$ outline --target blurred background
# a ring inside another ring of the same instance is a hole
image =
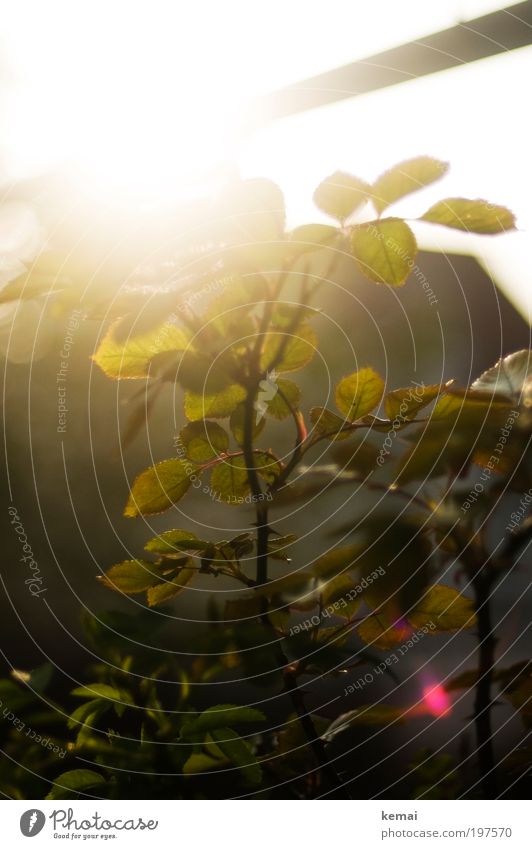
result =
[[[132,274],[145,273],[195,238],[213,197],[240,178],[267,177],[284,191],[288,227],[326,219],[312,204],[312,192],[323,178],[338,168],[370,180],[400,160],[425,153],[451,162],[450,176],[397,205],[397,214],[415,218],[442,196],[482,197],[510,207],[517,215],[518,231],[491,239],[414,223],[421,250],[419,265],[436,299],[431,304],[414,277],[401,289],[378,288],[355,273],[349,262],[339,267],[325,289],[320,354],[303,384],[307,408],[327,403],[321,388],[347,371],[371,363],[393,387],[417,380],[429,383],[454,378],[465,384],[506,353],[530,346],[532,275],[528,232],[532,219],[530,183],[530,122],[525,103],[532,72],[532,3],[454,0],[437,4],[408,0],[251,3],[59,3],[5,3],[0,42],[0,349],[3,367],[4,439],[2,489],[4,524],[0,634],[4,668],[35,666],[47,657],[74,679],[88,652],[79,623],[80,610],[141,609],[137,598],[123,599],[98,586],[95,577],[114,562],[139,555],[148,536],[167,527],[222,528],[239,532],[252,520],[197,494],[167,516],[133,522],[122,517],[129,481],[148,464],[172,455],[174,435],[183,421],[180,403],[169,386],[161,393],[147,429],[124,449],[120,437],[136,385],[114,384],[89,363],[107,321],[106,315],[84,320],[84,298],[108,300]],[[278,516],[278,527],[301,532],[297,568],[331,544],[329,518],[333,511],[338,528],[373,504],[368,495],[349,497],[340,491],[312,504],[313,530],[302,505]],[[153,649],[194,655],[194,635],[202,632],[208,598],[227,599],[230,587],[204,582],[177,601],[162,638],[153,639]],[[409,653],[400,672],[406,679],[430,656],[436,676],[449,672],[474,648],[471,637],[439,637]],[[15,504],[48,587],[45,606],[29,595],[21,578],[20,551],[6,515],[9,503]],[[66,428],[58,433],[57,380],[68,344]],[[453,738],[470,705],[440,728],[427,731],[431,743]],[[53,285],[66,277],[71,287],[71,308],[57,307]],[[500,618],[528,583],[517,573],[510,593],[502,594]],[[502,629],[501,640],[514,643],[523,624],[515,616]],[[271,445],[283,450],[282,426],[269,422]],[[23,298],[12,283],[28,270]],[[399,703],[416,695],[415,676]],[[49,276],[49,294],[42,295],[42,276]],[[517,640],[515,658],[524,655]]]

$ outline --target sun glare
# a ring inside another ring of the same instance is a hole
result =
[[[5,119],[2,147],[3,170],[15,181],[62,167],[98,196],[161,199],[187,195],[200,182],[223,170],[224,163],[240,163],[239,121],[245,105],[258,96],[434,30],[501,4],[490,0],[463,0],[448,8],[429,7],[424,0],[408,0],[409,15],[393,1],[381,0],[361,11],[348,0],[330,0],[325,18],[322,8],[297,0],[292,3],[272,0],[265,11],[239,0],[224,4],[202,1],[188,5],[154,1],[150,3],[73,3],[57,0],[44,4],[36,1],[13,4],[4,22],[2,45],[8,83],[0,105]],[[338,26],[338,21],[352,22],[353,26]]]
[[[155,33],[146,31],[143,14],[119,6],[107,6],[104,17],[94,14],[80,21],[76,7],[64,7],[63,29],[42,39],[38,26],[24,33],[25,44],[23,54],[16,38],[9,44],[17,56],[16,77],[12,92],[15,134],[7,161],[15,178],[64,165],[99,193],[116,191],[165,195],[200,178],[210,166],[229,155],[229,138],[234,121],[232,115],[245,88],[237,89],[227,71],[213,75],[213,64],[223,70],[219,33],[203,27],[200,41],[184,37],[177,15]],[[188,21],[187,29],[200,31],[202,21]]]

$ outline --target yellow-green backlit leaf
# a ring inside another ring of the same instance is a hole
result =
[[[148,515],[164,511],[179,501],[187,491],[191,483],[190,477],[195,473],[195,468],[191,462],[178,459],[168,459],[148,468],[137,477],[133,484],[124,513],[126,517],[134,517],[140,515]]]
[[[149,588],[147,592],[147,598],[149,606],[152,607],[169,600],[180,594],[198,571],[190,568],[182,568],[179,572],[172,580],[157,584]]]
[[[352,253],[362,273],[367,277],[377,282],[397,286],[403,285],[414,265],[417,252],[417,245],[415,237],[411,229],[402,219],[390,217],[358,225],[352,228],[351,241]]]
[[[143,592],[160,579],[160,571],[152,562],[141,560],[128,560],[112,566],[100,580],[106,586],[112,589],[129,594],[133,594]]]
[[[345,418],[352,422],[372,412],[380,403],[384,390],[384,382],[378,373],[371,368],[364,368],[344,378],[336,386],[336,405]]]
[[[64,772],[55,779],[52,789],[46,798],[51,800],[58,799],[67,799],[72,797],[72,794],[81,793],[81,794],[94,788],[98,791],[105,782],[103,776],[91,770],[81,769],[77,769]]]
[[[226,431],[217,423],[204,420],[189,422],[180,432],[180,440],[189,459],[199,463],[205,462],[226,452],[229,446],[229,437]]]
[[[389,624],[385,617],[373,614],[365,618],[358,628],[357,633],[363,641],[373,647],[385,650],[390,649],[402,643],[411,633],[411,628],[396,624]]]
[[[156,356],[164,352],[184,351],[189,343],[187,332],[173,323],[168,321],[156,328],[139,336],[130,336],[124,340],[116,340],[115,335],[116,324],[111,327],[99,346],[97,351],[92,358],[108,377],[119,379],[131,378],[144,378],[148,375],[150,363]]]
[[[294,229],[290,234],[290,243],[298,247],[298,252],[302,253],[319,249],[331,244],[336,240],[340,232],[337,228],[329,225],[317,224],[307,224]]]
[[[158,536],[151,539],[145,546],[145,550],[151,553],[158,554],[166,557],[179,555],[183,557],[183,552],[203,552],[212,544],[206,541],[198,539],[197,536],[189,531],[178,529],[173,529],[164,532]]]
[[[354,725],[369,725],[386,726],[392,723],[396,724],[404,721],[406,709],[382,704],[383,705],[372,705],[362,706],[339,716],[328,728],[322,738],[325,742],[330,742],[339,734],[347,730]]]
[[[481,234],[496,234],[515,229],[515,215],[504,206],[495,205],[481,199],[447,198],[433,205],[421,218],[422,220],[460,230]]]
[[[422,627],[433,623],[437,631],[452,631],[472,627],[476,621],[476,617],[472,601],[453,588],[438,584],[429,589],[414,611],[408,614],[409,621],[416,627]]]
[[[394,166],[382,174],[375,182],[372,187],[372,194],[371,198],[376,209],[380,213],[395,201],[432,183],[444,176],[449,168],[449,163],[426,156],[422,156],[404,161]]]
[[[296,371],[306,366],[312,359],[318,346],[316,335],[311,327],[307,324],[301,324],[293,330],[275,331],[268,333],[264,342],[261,360],[261,368],[269,372],[289,372]]]
[[[293,381],[281,378],[277,378],[274,382],[276,391],[271,400],[265,402],[267,414],[276,419],[281,420],[289,416],[291,413],[290,407],[295,410],[298,408],[301,396],[301,392],[298,386]]]
[[[196,775],[202,773],[209,773],[227,766],[229,760],[224,757],[223,759],[215,758],[203,752],[192,753],[183,766],[183,775]]]
[[[320,407],[313,407],[310,411],[310,420],[314,427],[315,434],[322,436],[332,441],[348,439],[354,432],[350,427],[350,422],[345,420],[326,408]]]
[[[293,534],[289,534],[281,537],[271,537],[268,542],[268,552],[270,558],[287,562],[290,562],[291,558],[290,553],[290,547],[298,538]]]
[[[396,389],[387,394],[384,401],[385,413],[391,421],[397,417],[407,420],[415,417],[418,411],[422,409],[432,401],[445,389],[445,385],[439,384],[434,384],[430,385],[418,385]]]
[[[187,350],[182,355],[175,377],[184,389],[202,395],[213,395],[225,389],[233,383],[232,371],[234,367],[234,358],[231,350],[227,350],[214,359],[212,354]],[[200,345],[200,340],[196,340]]]
[[[246,463],[243,456],[228,458],[214,467],[211,474],[210,487],[213,498],[235,505],[242,504],[249,495],[250,491],[250,485],[248,479],[248,473]]]
[[[185,414],[190,421],[196,421],[205,418],[224,418],[230,416],[240,402],[244,400],[246,394],[244,388],[236,384],[229,386],[217,393],[212,395],[197,394],[189,391],[185,393],[185,398],[184,402]]]
[[[239,505],[251,499],[247,465],[244,456],[229,457],[214,467],[211,476],[210,486],[212,497],[230,504]],[[257,474],[269,483],[273,482],[281,471],[279,463],[268,454],[261,452],[254,452],[254,463],[257,470]]]
[[[199,715],[185,721],[181,729],[181,736],[183,740],[192,740],[216,729],[243,724],[263,722],[266,716],[260,711],[251,707],[226,704],[220,704],[208,708]]]
[[[366,202],[370,189],[367,183],[360,179],[344,172],[337,171],[326,179],[319,185],[314,194],[314,202],[324,212],[340,221],[344,221],[359,207]]]
[[[361,552],[361,546],[357,545],[349,545],[343,547],[331,550],[317,559],[312,568],[312,573],[317,577],[324,579],[332,579],[345,572],[358,566]]]
[[[221,728],[211,731],[211,736],[217,747],[234,765],[238,767],[244,778],[248,783],[253,785],[260,784],[262,777],[262,770],[260,765],[257,761],[248,743],[237,734],[231,728]]]

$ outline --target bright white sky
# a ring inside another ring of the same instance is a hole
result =
[[[257,96],[505,5],[493,0],[449,0],[437,3],[420,0],[340,0],[269,0],[268,4],[252,0],[196,0],[189,2],[80,0],[12,0],[3,6],[1,42],[4,68],[0,65],[3,118],[2,143],[5,167],[10,175],[21,177],[68,158],[91,175],[125,185],[147,189],[222,157],[234,154],[231,137],[232,116],[247,101]]]
[[[493,0],[327,0],[269,0],[268,4],[250,0],[196,0],[192,2],[130,2],[12,0],[4,5],[0,46],[0,178],[7,182],[38,175],[67,162],[82,184],[115,200],[163,202],[188,191],[200,175],[224,161],[236,162],[245,175],[269,176],[278,181],[286,195],[293,224],[315,216],[309,200],[316,183],[339,167],[369,179],[394,162],[423,152],[451,161],[453,176],[420,199],[405,203],[404,214],[416,214],[441,193],[484,196],[515,208],[522,228],[532,224],[532,198],[529,190],[530,126],[525,103],[532,73],[532,50],[526,49],[347,101],[273,124],[246,141],[233,138],[234,115],[251,98],[507,5]],[[493,269],[504,269],[504,281],[524,309],[524,287],[532,296],[532,283],[524,238],[518,234],[479,242]],[[439,229],[434,232],[443,246],[470,249],[472,240],[451,238]]]

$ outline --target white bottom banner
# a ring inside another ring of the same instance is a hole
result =
[[[307,839],[312,846],[334,844],[365,848],[392,846],[419,847],[473,846],[510,847],[514,849],[530,849],[532,843],[527,801],[321,801],[298,802],[290,801],[86,800],[75,801],[5,801],[0,808],[3,847],[28,846],[28,840],[35,837],[35,847],[56,846],[66,842],[118,846],[168,847],[191,846],[241,849],[287,849],[294,840],[300,847]]]

